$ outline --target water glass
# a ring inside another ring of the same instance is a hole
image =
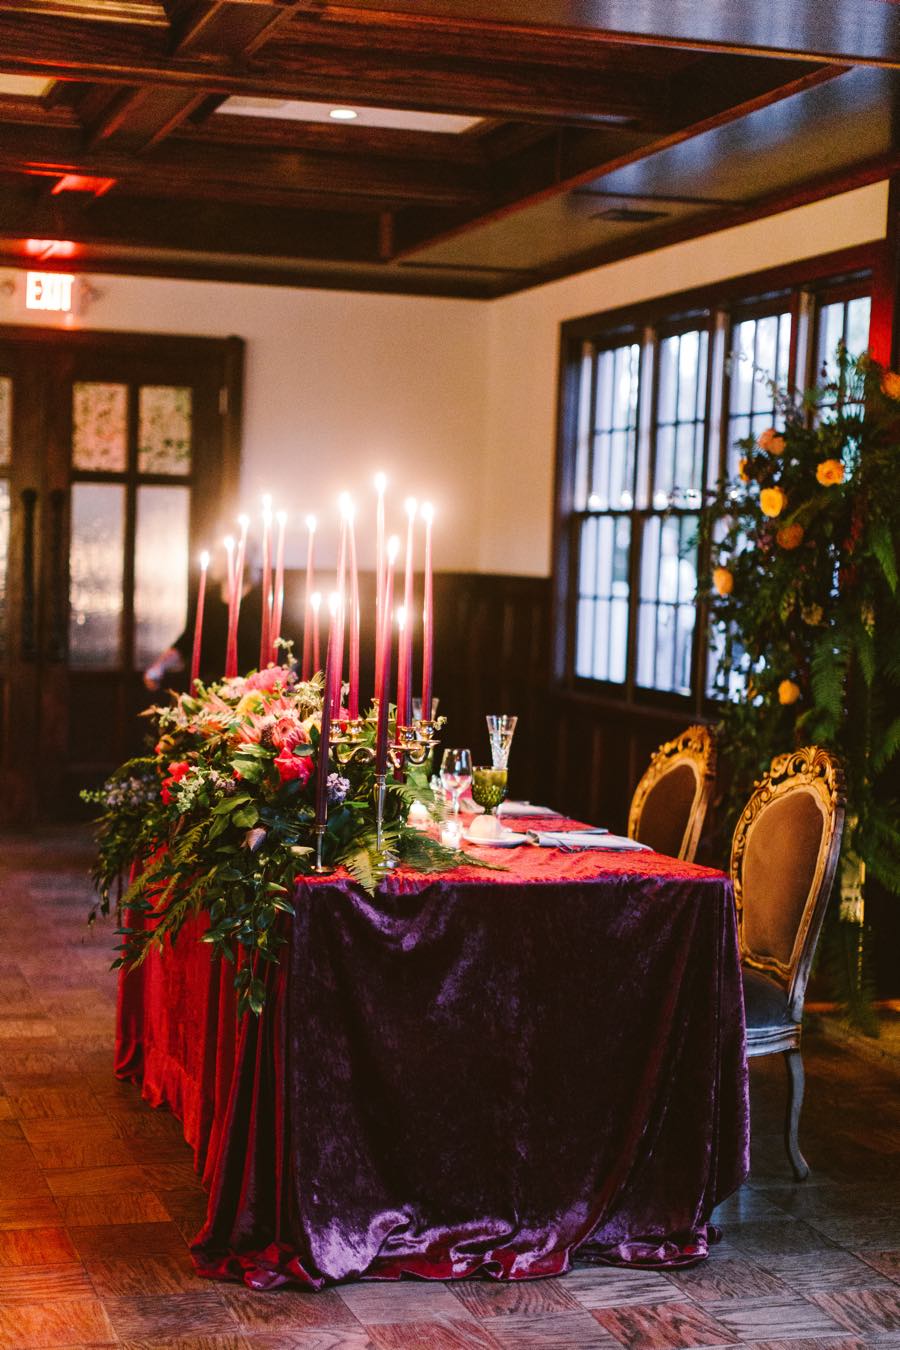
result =
[[[472,757],[469,749],[451,748],[444,751],[441,766],[441,782],[451,798],[451,810],[453,814],[460,814],[460,797],[472,782]]]
[[[493,714],[486,717],[489,734],[493,767],[497,769],[506,769],[511,745],[517,722],[517,716],[505,714]]]

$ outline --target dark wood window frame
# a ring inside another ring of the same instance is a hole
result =
[[[641,542],[647,520],[660,514],[650,502],[656,446],[657,361],[646,389],[644,377],[639,381],[637,461],[640,465],[642,417],[644,423],[646,501],[636,490],[631,510],[628,612],[628,650],[625,682],[619,684],[575,675],[580,523],[591,513],[575,504],[579,405],[586,342],[598,351],[638,341],[643,371],[647,343],[658,353],[660,340],[679,331],[705,328],[709,335],[703,477],[708,487],[720,483],[727,460],[730,374],[721,354],[730,355],[736,323],[789,310],[792,317],[787,380],[791,387],[808,385],[815,379],[819,314],[826,304],[865,294],[873,295],[873,312],[880,299],[877,293],[884,274],[884,245],[875,243],[728,280],[707,287],[659,297],[645,303],[568,321],[561,326],[554,536],[553,617],[553,683],[557,694],[631,712],[670,712],[678,717],[710,715],[715,709],[705,690],[709,630],[703,594],[697,595],[691,664],[691,692],[687,695],[639,687],[636,681]],[[689,514],[691,507],[669,506],[665,515]],[[702,574],[705,560],[700,557],[698,571]]]

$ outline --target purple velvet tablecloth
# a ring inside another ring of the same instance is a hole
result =
[[[674,1265],[705,1255],[710,1210],[739,1185],[747,1170],[748,1118],[743,1012],[733,896],[724,875],[650,854],[560,853],[554,850],[522,849],[492,857],[509,869],[428,876],[396,871],[374,900],[341,875],[300,884],[281,964],[270,968],[268,1004],[261,1019],[245,1018],[235,1043],[233,998],[223,997],[220,973],[189,931],[170,952],[122,978],[119,1073],[143,1080],[145,1095],[181,1113],[210,1187],[209,1217],[192,1248],[201,1273],[264,1288],[290,1283],[310,1288],[351,1278],[460,1277],[479,1271],[502,1279],[562,1273],[576,1248],[619,1263]]]

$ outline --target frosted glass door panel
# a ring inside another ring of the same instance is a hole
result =
[[[122,472],[127,468],[127,385],[97,382],[76,382],[73,386],[73,421],[72,462],[75,469],[86,471]]]
[[[70,603],[69,637],[70,665],[76,668],[114,668],[121,663],[121,631],[125,514],[125,487],[117,484],[74,483],[71,490]]]
[[[154,385],[141,387],[139,394],[138,469],[140,473],[187,475],[191,470],[192,389],[188,387]]]
[[[143,670],[182,633],[185,625],[187,605],[188,546],[190,491],[188,487],[146,486],[137,488],[134,613],[135,619],[135,668]]]
[[[12,425],[13,383],[11,378],[7,376],[0,376],[0,466],[8,466],[11,460],[12,450]]]
[[[9,482],[0,478],[0,651],[5,651],[7,643],[7,593],[10,505]]]

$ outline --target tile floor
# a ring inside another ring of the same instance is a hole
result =
[[[781,1145],[782,1069],[774,1059],[753,1064],[754,1158],[752,1181],[717,1214],[726,1234],[707,1264],[671,1275],[581,1267],[561,1279],[507,1286],[478,1281],[452,1285],[353,1285],[316,1294],[260,1294],[195,1278],[185,1243],[200,1225],[205,1202],[176,1120],[143,1104],[136,1090],[111,1078],[115,979],[107,973],[112,926],[86,929],[88,852],[84,836],[59,830],[35,840],[0,840],[0,1350],[121,1345],[136,1350],[446,1350],[589,1350],[673,1350],[696,1346],[739,1346],[765,1350],[841,1350],[900,1345],[900,1081],[890,1073],[826,1041],[807,1044],[808,1092],[802,1139],[814,1172],[802,1187],[791,1183]]]

